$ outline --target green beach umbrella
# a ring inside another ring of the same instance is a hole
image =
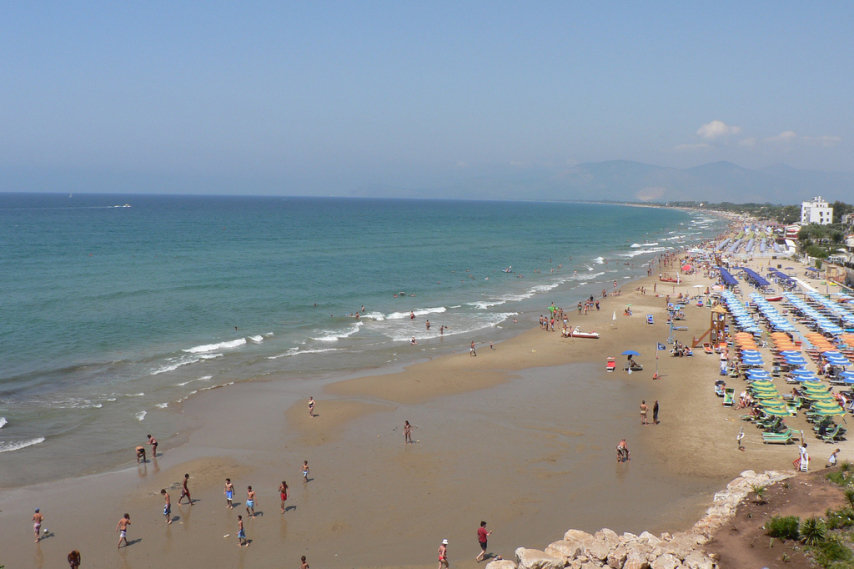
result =
[[[845,414],[845,412],[842,408],[837,405],[836,409],[822,409],[824,408],[815,409],[816,413],[823,416],[841,416]]]
[[[766,415],[775,416],[788,416],[789,414],[788,410],[786,409],[775,407],[763,407],[762,410]]]

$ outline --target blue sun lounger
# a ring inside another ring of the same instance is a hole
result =
[[[653,315],[649,314],[648,316],[647,314],[647,323],[650,325],[654,325]]]

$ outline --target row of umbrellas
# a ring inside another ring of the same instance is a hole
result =
[[[722,299],[733,318],[738,329],[752,334],[761,334],[761,330],[747,310],[742,304],[734,293],[726,289],[722,294]]]
[[[824,308],[842,321],[847,326],[854,327],[854,314],[846,310],[837,303],[832,301],[828,298],[816,292],[808,291],[807,294],[810,299]]]
[[[796,330],[793,324],[776,310],[776,308],[761,295],[757,293],[751,293],[751,299],[757,307],[759,311],[769,323],[774,330],[779,331],[795,333]]]
[[[797,310],[813,321],[815,325],[825,333],[834,336],[839,336],[845,331],[827,317],[792,293],[785,293],[785,297],[790,304]]]

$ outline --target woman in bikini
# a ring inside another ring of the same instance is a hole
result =
[[[283,515],[285,512],[285,504],[287,499],[289,495],[288,488],[286,481],[282,481],[279,489],[281,501],[281,511]]]
[[[410,421],[405,421],[404,429],[405,439],[405,444],[410,443],[412,443],[411,434],[411,426],[409,422]]]

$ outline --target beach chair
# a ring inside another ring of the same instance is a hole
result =
[[[734,388],[727,388],[725,391],[724,397],[722,405],[731,407],[733,405],[734,395]]]
[[[763,440],[763,444],[790,444],[793,440],[793,433],[790,429],[784,433],[762,433]]]
[[[703,346],[704,351],[706,354],[713,355],[714,351],[710,343],[704,343]]]
[[[616,368],[616,362],[614,357],[609,357],[607,358],[606,367],[606,371],[609,372],[614,372]]]
[[[654,325],[654,322],[653,315],[649,314],[647,316],[647,323],[650,325]]]

